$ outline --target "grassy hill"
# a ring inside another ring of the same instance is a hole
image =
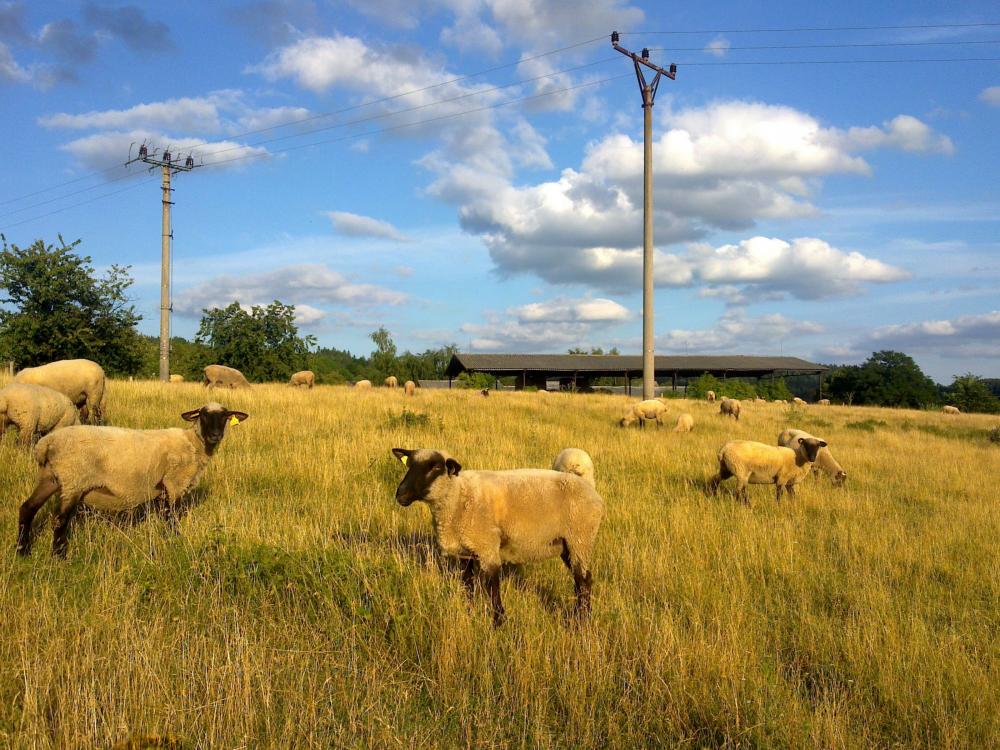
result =
[[[986,438],[997,417],[861,408],[747,404],[739,424],[719,416],[715,404],[670,400],[671,415],[689,411],[697,421],[694,433],[617,428],[624,396],[419,391],[414,399],[381,389],[365,394],[334,385],[301,392],[278,385],[213,395],[252,417],[230,431],[174,536],[160,518],[77,517],[67,561],[50,558],[51,530],[39,519],[32,558],[14,559],[17,508],[33,486],[33,463],[8,434],[0,446],[0,528],[8,551],[0,559],[0,746],[19,748],[103,747],[153,736],[176,738],[179,747],[541,747],[545,748],[666,747],[987,747],[1000,745],[1000,447]],[[509,622],[497,631],[490,626],[485,596],[468,605],[457,574],[436,559],[427,507],[399,508],[392,495],[404,469],[389,453],[393,447],[442,447],[470,468],[547,467],[563,446],[590,451],[609,512],[598,540],[592,620],[572,622],[572,580],[558,560],[506,572],[502,585]],[[734,437],[772,442],[790,425],[824,436],[850,475],[845,489],[833,489],[826,478],[806,480],[795,499],[776,505],[771,487],[751,487],[752,509],[734,502],[728,482],[716,498],[704,494],[721,443]],[[182,426],[178,415],[209,400],[200,385],[112,382],[106,407],[110,423],[130,427]]]

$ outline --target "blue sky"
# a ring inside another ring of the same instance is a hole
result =
[[[1000,377],[1000,192],[997,188],[1000,121],[1000,16],[994,3],[968,2],[948,11],[938,3],[714,3],[711,8],[620,0],[573,3],[550,0],[269,0],[241,3],[0,2],[0,90],[4,113],[0,155],[0,231],[14,244],[81,238],[96,266],[131,264],[145,333],[158,326],[160,222],[159,177],[125,161],[133,141],[192,155],[202,167],[174,179],[174,333],[190,337],[208,305],[295,303],[302,328],[327,345],[368,353],[370,330],[385,324],[401,349],[421,350],[451,342],[476,351],[560,352],[575,346],[612,346],[637,354],[641,343],[642,111],[630,62],[610,49],[610,31],[622,31],[622,44],[679,67],[677,80],[661,83],[654,112],[657,352],[791,354],[823,362],[861,361],[874,349],[902,349],[940,382],[966,371]]]

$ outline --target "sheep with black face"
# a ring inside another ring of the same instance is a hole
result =
[[[604,500],[586,480],[574,474],[550,470],[526,469],[503,471],[463,471],[459,462],[445,452],[439,450],[394,448],[392,452],[408,469],[396,491],[396,502],[405,507],[416,501],[426,502],[431,511],[438,546],[443,555],[462,560],[464,584],[471,595],[477,568],[491,599],[494,624],[501,625],[505,615],[500,593],[499,574],[502,563],[518,564],[560,557],[574,576],[577,612],[584,615],[589,612],[592,580],[591,563],[598,530],[604,514]]]

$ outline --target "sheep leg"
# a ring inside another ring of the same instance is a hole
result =
[[[37,422],[25,422],[20,429],[19,440],[23,447],[30,448],[34,441],[35,434],[37,430]]]
[[[577,600],[575,614],[587,617],[590,612],[590,597],[592,581],[592,574],[582,560],[574,560],[567,543],[564,538],[563,543],[563,550],[560,556],[562,560],[574,577],[574,587]]]
[[[18,555],[25,556],[30,555],[31,541],[31,529],[34,518],[38,511],[45,503],[60,487],[56,477],[44,469],[40,474],[33,492],[22,504],[19,511],[18,535],[16,548]]]
[[[485,565],[480,561],[480,571],[484,586],[490,597],[494,627],[499,627],[505,622],[505,611],[501,600],[500,583],[500,563]]]
[[[776,483],[776,502],[780,504],[784,488],[784,486],[780,483]]]
[[[476,577],[476,558],[463,558],[461,561],[462,568],[461,573],[461,580],[465,587],[467,595],[471,598],[474,594],[475,581]]]
[[[794,499],[795,495],[795,487],[794,483],[790,482],[786,487],[787,492],[790,498]]]
[[[54,518],[53,540],[52,555],[65,559],[67,553],[69,525],[77,510],[81,494],[62,498],[59,509]]]
[[[87,424],[90,415],[87,403],[85,403],[79,406],[80,418],[81,424]]]

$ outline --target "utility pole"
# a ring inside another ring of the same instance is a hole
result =
[[[615,30],[611,36],[613,48],[633,60],[643,103],[644,117],[644,170],[643,277],[643,401],[655,397],[654,322],[653,221],[652,110],[656,93],[662,76],[676,80],[676,64],[672,64],[666,69],[649,62],[649,50],[645,48],[637,55],[619,45],[619,33]],[[651,83],[647,83],[642,70],[643,66],[653,70],[656,74]]]
[[[131,147],[127,165],[137,160],[161,168],[162,182],[161,282],[159,366],[159,380],[168,383],[170,375],[170,315],[172,308],[170,289],[170,252],[172,236],[170,208],[173,204],[171,200],[171,177],[173,173],[191,171],[196,165],[193,156],[188,155],[182,164],[179,159],[174,161],[169,150],[165,150],[160,158],[156,158],[156,149],[150,151],[145,143],[140,146],[137,158],[131,158]]]

